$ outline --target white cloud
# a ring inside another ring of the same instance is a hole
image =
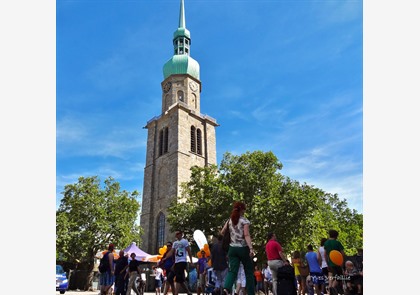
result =
[[[274,104],[274,107],[272,101],[268,100],[269,101],[266,101],[261,105],[254,109],[251,113],[251,115],[254,120],[266,123],[276,121],[282,121],[282,117],[283,118],[287,115],[287,111],[281,108],[276,107]]]
[[[111,123],[110,120],[102,115],[90,115],[81,119],[77,117],[68,117],[57,121],[57,150],[57,154],[61,156],[111,156],[119,158],[127,158],[127,152],[141,150],[146,146],[146,134],[140,134],[139,130],[123,128],[113,121]]]
[[[333,25],[350,22],[362,17],[362,10],[363,2],[355,0],[342,0],[340,1],[327,1],[323,2],[322,8],[316,12],[320,23],[324,25]]]
[[[302,157],[293,159],[287,159],[282,161],[284,165],[282,173],[302,183],[305,182],[321,189],[329,193],[337,193],[339,197],[347,199],[349,208],[354,208],[361,213],[362,193],[362,175],[359,171],[362,163],[356,161],[350,156],[345,154],[340,148],[344,141],[337,141],[324,145],[313,148],[306,152],[301,152]]]
[[[69,117],[64,117],[56,121],[56,129],[57,143],[63,143],[77,142],[81,140],[87,136],[88,132],[84,124]]]
[[[359,213],[363,213],[363,190],[362,181],[363,177],[362,174],[357,173],[355,174],[349,174],[345,176],[339,177],[330,178],[314,177],[308,180],[310,183],[328,193],[336,194],[342,199],[346,199],[349,208],[356,209]]]
[[[245,113],[235,110],[229,110],[228,113],[231,117],[235,117],[242,120],[246,121],[250,121],[250,117],[245,114]]]

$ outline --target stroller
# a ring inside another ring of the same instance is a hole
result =
[[[285,265],[279,268],[278,267],[277,276],[277,286],[273,286],[273,288],[277,288],[277,295],[296,295],[297,291],[296,284],[295,285],[296,280],[293,267],[289,265]]]
[[[141,295],[143,295],[145,293],[146,283],[146,275],[145,273],[141,273],[140,276],[137,277],[135,283],[137,289]]]
[[[206,270],[206,284],[204,292],[205,295],[209,295],[214,293],[215,287],[216,278],[212,267]]]

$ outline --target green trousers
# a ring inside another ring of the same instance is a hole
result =
[[[253,262],[249,254],[250,252],[249,247],[234,247],[230,246],[228,252],[229,266],[229,270],[227,276],[225,280],[224,287],[226,289],[231,293],[233,285],[236,281],[240,263],[241,261],[243,265],[246,279],[246,283],[247,295],[255,295],[255,286],[253,270]]]

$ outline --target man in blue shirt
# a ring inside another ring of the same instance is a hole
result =
[[[310,243],[307,247],[308,252],[306,253],[305,257],[308,263],[309,267],[309,274],[315,288],[315,291],[317,295],[321,295],[322,286],[324,283],[324,275],[323,275],[321,267],[322,263],[321,257],[319,253],[313,251],[313,247]]]

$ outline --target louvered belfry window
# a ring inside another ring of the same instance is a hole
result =
[[[203,154],[202,147],[202,131],[194,126],[191,126],[191,152],[201,155]]]
[[[159,155],[160,157],[163,153],[163,141],[164,137],[163,134],[163,130],[160,130],[159,135]]]
[[[196,153],[196,135],[195,137],[196,132],[196,128],[193,126],[191,126],[191,152]]]
[[[169,131],[167,126],[165,129],[164,127],[164,144],[163,153],[167,153],[168,151],[168,147],[169,135]]]
[[[202,155],[202,136],[200,128],[199,130],[198,128],[196,132],[197,134],[197,154]]]
[[[168,152],[169,131],[168,127],[166,127],[159,131],[159,148],[158,152],[159,156],[161,156],[166,153]]]

